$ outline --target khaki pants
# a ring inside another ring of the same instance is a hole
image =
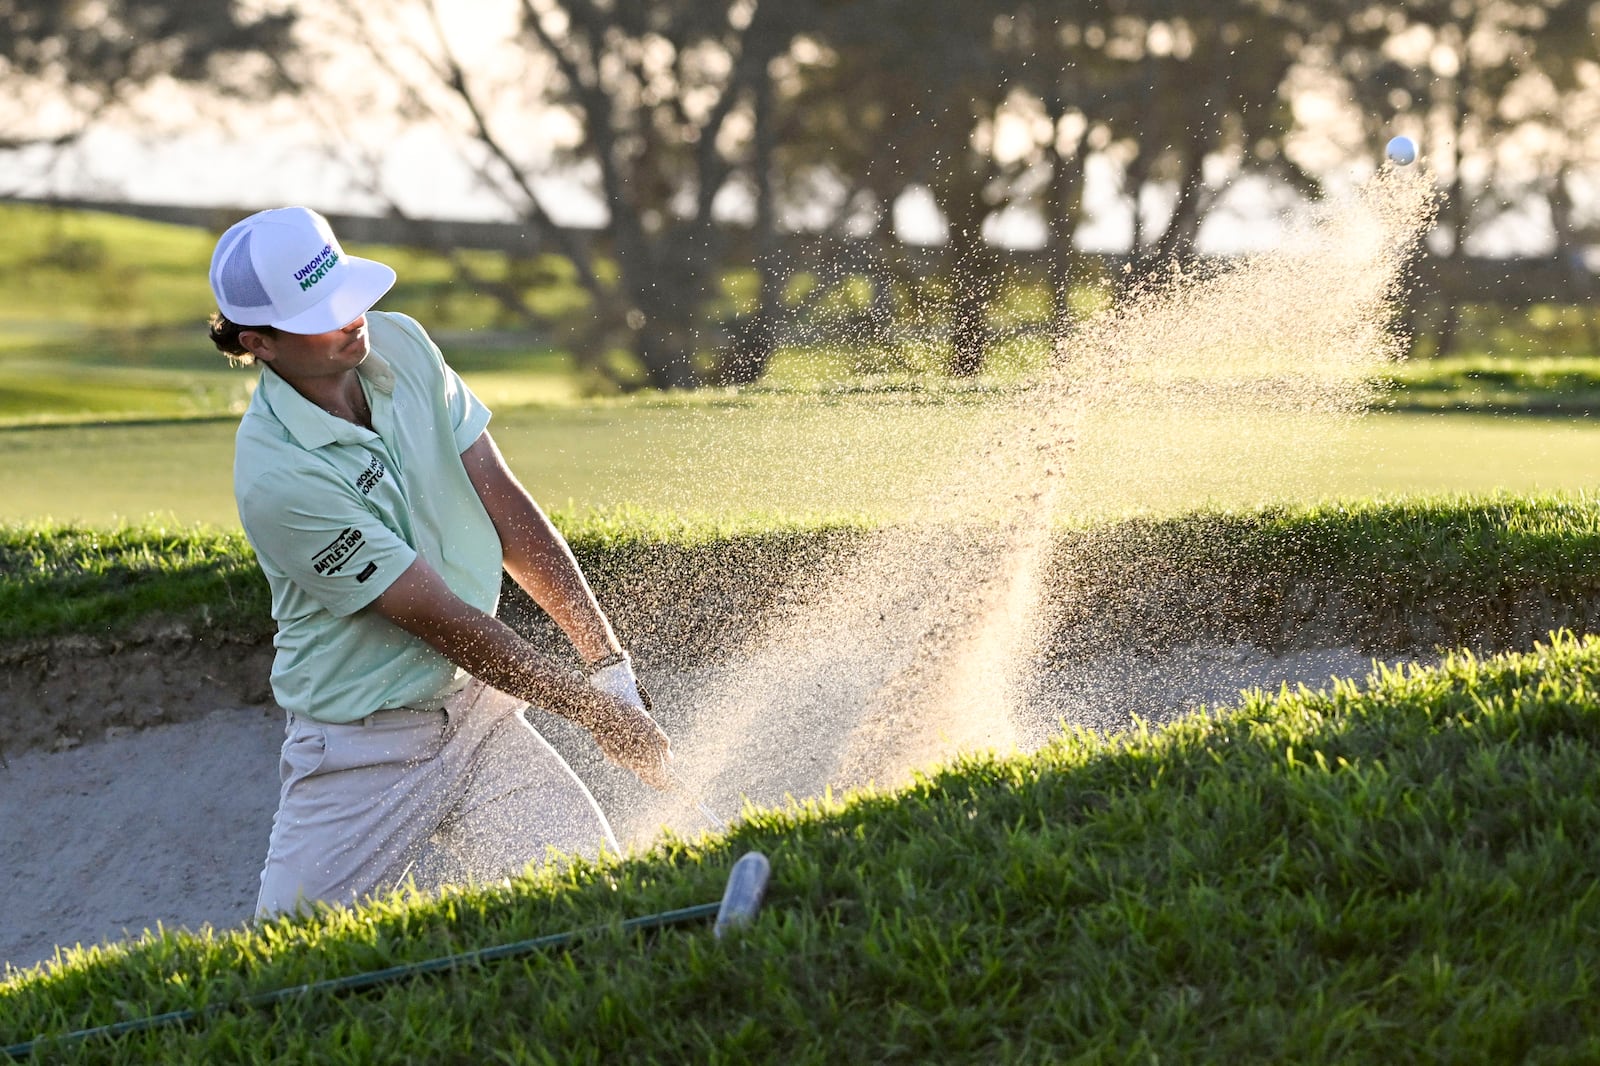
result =
[[[256,910],[261,916],[292,910],[303,901],[349,902],[411,882],[426,890],[450,883],[497,880],[545,858],[549,849],[594,857],[602,848],[618,854],[618,843],[592,795],[557,752],[524,720],[524,704],[475,680],[439,711],[385,710],[351,724],[327,724],[290,714],[280,762],[281,790]]]

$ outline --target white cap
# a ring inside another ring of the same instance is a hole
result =
[[[395,270],[376,261],[345,255],[326,218],[305,207],[287,207],[258,212],[234,224],[219,239],[210,265],[210,284],[222,316],[240,326],[269,325],[294,334],[317,334],[341,329],[367,312],[396,282]]]

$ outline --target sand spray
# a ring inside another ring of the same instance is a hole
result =
[[[1039,651],[1048,624],[1040,605],[1047,585],[1070,590],[1072,569],[1095,561],[1060,557],[1052,532],[1084,512],[1120,508],[1132,514],[1180,490],[1187,499],[1206,486],[1290,477],[1325,453],[1330,441],[1371,403],[1374,378],[1405,348],[1392,320],[1409,258],[1434,215],[1434,188],[1415,171],[1387,168],[1346,196],[1313,205],[1292,220],[1278,247],[1215,264],[1165,270],[1159,278],[1130,285],[1111,307],[1058,341],[1053,362],[1039,378],[987,401],[984,424],[963,461],[924,474],[911,515],[810,572],[749,626],[747,638],[712,665],[694,668],[674,701],[676,770],[685,788],[648,808],[618,813],[619,836],[645,843],[664,825],[690,833],[706,825],[699,804],[731,816],[746,801],[766,806],[871,784],[889,788],[961,751],[1032,749],[1059,724],[1047,699],[1040,702]]]

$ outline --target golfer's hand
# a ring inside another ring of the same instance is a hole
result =
[[[645,783],[660,791],[669,791],[673,786],[670,767],[672,757],[669,738],[647,711],[640,707],[611,696],[597,693],[596,699],[602,706],[589,729],[607,760],[633,772]]]
[[[623,651],[620,659],[603,668],[590,672],[588,679],[589,684],[603,692],[616,697],[649,713],[653,711],[652,701],[634,672],[630,653]]]

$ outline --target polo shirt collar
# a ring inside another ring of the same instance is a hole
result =
[[[373,435],[371,431],[329,413],[305,398],[267,365],[263,369],[257,391],[279,421],[303,449],[312,450],[334,443],[353,444],[369,440]],[[371,398],[374,426],[387,421],[396,379],[393,370],[374,350],[357,368],[358,374],[374,393]]]

